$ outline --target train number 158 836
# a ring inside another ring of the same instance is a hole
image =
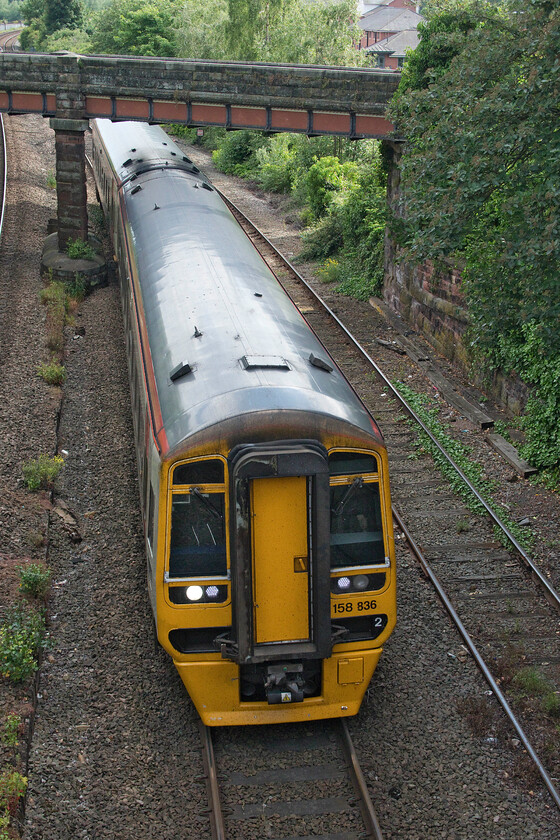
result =
[[[336,614],[344,613],[363,612],[373,610],[375,610],[377,605],[375,600],[366,600],[362,601],[357,601],[339,602],[332,605],[333,612]]]

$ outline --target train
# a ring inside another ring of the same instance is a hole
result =
[[[117,263],[124,322],[147,567],[148,591],[158,642],[170,656],[203,723],[208,726],[267,724],[356,715],[396,619],[396,578],[387,450],[377,424],[210,182],[159,125],[97,119],[91,123],[93,166],[97,193],[105,215]]]

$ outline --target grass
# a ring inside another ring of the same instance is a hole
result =
[[[534,667],[525,667],[515,674],[512,680],[512,684],[522,698],[535,699],[539,702],[543,711],[551,717],[560,717],[560,695],[555,690],[554,686]]]
[[[518,525],[503,507],[494,501],[491,494],[495,485],[484,476],[484,467],[472,459],[471,450],[466,446],[449,435],[438,419],[438,408],[428,406],[430,399],[427,395],[416,392],[404,383],[395,381],[394,386],[423,422],[426,427],[451,457],[483,499],[499,518],[519,543],[526,549],[530,549],[534,543],[534,536],[530,529]],[[472,513],[481,515],[485,513],[485,509],[430,438],[422,431],[417,431],[417,448],[429,453],[442,474],[446,477],[453,489],[462,499]],[[509,541],[497,526],[494,528],[496,538],[503,544],[509,545]],[[407,422],[414,428],[416,423],[412,419]]]

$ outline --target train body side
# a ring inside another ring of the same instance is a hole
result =
[[[171,656],[204,722],[211,725],[289,721],[355,714],[395,621],[395,571],[386,450],[376,424],[206,179],[158,127],[97,121],[93,126],[94,165],[98,190],[110,228],[118,262],[126,332],[141,499],[145,526],[149,594],[160,643]]]

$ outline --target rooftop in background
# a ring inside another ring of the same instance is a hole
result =
[[[397,58],[404,58],[407,52],[416,48],[420,39],[416,29],[397,33],[370,46],[364,49],[366,53],[383,53],[391,55]]]
[[[370,32],[390,32],[392,33],[416,29],[419,23],[425,19],[422,16],[408,9],[389,7],[385,7],[375,9],[366,14],[358,21],[358,25],[362,30]]]
[[[419,5],[415,0],[358,0],[357,7],[359,15],[364,15],[376,9],[387,7],[404,9],[405,8],[417,12]]]

